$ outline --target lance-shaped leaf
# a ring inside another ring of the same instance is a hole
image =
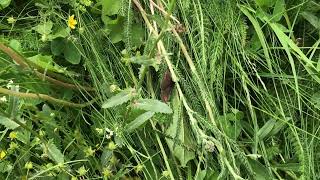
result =
[[[136,119],[132,121],[128,124],[127,123],[125,130],[126,128],[127,133],[128,131],[129,133],[138,128],[153,116],[156,113],[152,112],[148,111],[149,112],[146,112],[137,117]]]
[[[136,95],[135,90],[136,89],[131,88],[127,88],[129,89],[126,89],[108,99],[104,104],[103,102],[102,108],[108,108],[120,105],[127,102],[133,98]]]
[[[166,104],[158,100],[152,99],[139,99],[134,103],[134,107],[140,109],[157,113],[172,113],[172,111],[170,107]]]

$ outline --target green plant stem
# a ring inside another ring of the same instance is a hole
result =
[[[54,98],[48,95],[43,94],[27,93],[23,93],[10,90],[3,88],[0,87],[0,93],[9,95],[17,97],[26,98],[35,99],[39,99],[47,101],[54,103],[59,104],[66,106],[81,108],[91,105],[96,100],[92,100],[86,103],[80,104],[70,102],[59,99]]]
[[[48,76],[34,69],[33,70],[34,72],[39,78],[44,79],[56,85],[64,87],[70,89],[82,89],[88,91],[95,91],[95,89],[91,87],[87,87],[78,85],[71,84],[63,82]],[[2,43],[0,43],[0,50],[2,51],[12,58],[15,63],[19,65],[24,69],[28,69],[26,68],[32,69],[29,65],[25,60],[24,57],[19,54],[9,47]]]

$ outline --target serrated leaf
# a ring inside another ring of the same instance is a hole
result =
[[[126,89],[108,99],[104,104],[103,102],[102,108],[108,108],[120,105],[127,102],[132,99],[135,95],[135,89],[131,88],[127,88],[129,89]]]
[[[48,22],[45,22],[41,24],[39,24],[35,27],[33,29],[37,32],[42,35],[47,35],[51,33],[52,31],[53,23],[50,21],[46,21]]]
[[[53,142],[52,138],[51,140],[49,140],[47,145],[46,146],[46,147],[48,151],[49,158],[57,163],[64,163],[64,156],[61,152],[56,146]]]
[[[136,119],[132,121],[128,124],[127,123],[125,130],[129,133],[133,131],[138,128],[148,120],[156,113],[152,112],[148,111],[150,112],[146,112],[137,117]]]
[[[0,115],[0,124],[4,126],[9,129],[14,129],[20,126],[20,125],[15,122],[12,120],[6,117]]]
[[[167,135],[172,138],[166,138],[167,143],[170,150],[174,155],[176,157],[177,157],[182,167],[185,167],[188,162],[189,161],[195,158],[195,153],[192,151],[190,151],[180,144],[193,147],[193,141],[189,129],[184,121],[184,119],[182,115],[181,116],[182,108],[182,104],[177,95],[176,93],[173,98],[173,104],[174,112],[172,120],[172,122],[169,127],[166,131],[166,135]],[[175,142],[175,139],[180,142],[179,143]]]
[[[79,51],[75,45],[71,41],[67,41],[65,45],[64,51],[63,51],[65,59],[72,64],[79,64],[81,59],[81,55]]]
[[[277,0],[277,1],[274,8],[273,13],[273,21],[277,22],[280,21],[286,9],[285,8],[285,1],[283,0]]]
[[[139,99],[134,103],[134,107],[140,109],[153,112],[160,113],[172,113],[172,111],[170,107],[166,104],[158,100],[152,99]]]

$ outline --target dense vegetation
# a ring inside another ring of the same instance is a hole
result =
[[[0,0],[0,7],[0,155],[0,179],[205,179],[320,179],[320,174],[320,120],[320,3],[314,0],[114,0]]]

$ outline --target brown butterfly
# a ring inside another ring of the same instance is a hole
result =
[[[167,102],[168,102],[169,99],[174,85],[174,82],[172,80],[171,74],[169,70],[168,69],[165,73],[161,83],[161,97],[162,101]]]

